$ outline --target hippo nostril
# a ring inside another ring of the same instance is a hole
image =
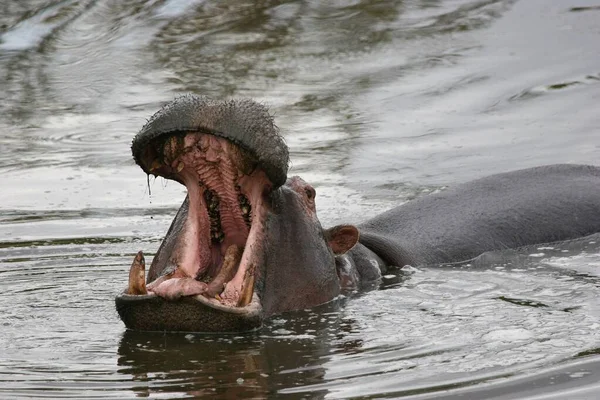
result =
[[[316,193],[315,189],[309,186],[310,187],[305,188],[305,193],[308,199],[311,200],[312,200],[316,197]]]

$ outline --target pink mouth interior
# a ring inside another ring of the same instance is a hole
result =
[[[182,143],[177,143],[175,138],[165,145],[163,170],[168,169],[171,175],[175,175],[187,188],[189,196],[189,208],[187,220],[178,238],[178,242],[170,259],[177,267],[175,272],[159,278],[148,285],[148,290],[168,299],[201,294],[221,304],[229,306],[239,306],[243,291],[251,296],[255,279],[250,280],[248,275],[255,275],[257,265],[260,261],[257,250],[262,246],[264,216],[263,194],[270,190],[271,184],[265,174],[248,154],[227,140],[209,134],[191,133],[185,136]],[[243,252],[232,278],[227,280],[224,285],[216,283],[215,279],[221,271],[226,250],[233,245],[238,246]]]

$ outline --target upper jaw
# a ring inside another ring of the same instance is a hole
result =
[[[174,175],[164,171],[153,170],[152,161],[156,159],[157,151],[150,143],[159,143],[166,138],[189,132],[206,133],[226,139],[240,148],[252,153],[275,188],[283,185],[286,181],[289,161],[289,151],[266,106],[249,99],[218,101],[201,96],[187,95],[177,98],[167,104],[150,118],[133,140],[131,148],[134,160],[147,174],[161,175],[170,179],[177,179]]]

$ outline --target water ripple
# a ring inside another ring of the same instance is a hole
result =
[[[510,102],[525,100],[548,94],[559,94],[560,91],[575,89],[579,86],[586,85],[596,84],[600,83],[600,73],[596,74],[590,74],[577,78],[570,79],[554,83],[536,86],[525,90],[509,98]]]

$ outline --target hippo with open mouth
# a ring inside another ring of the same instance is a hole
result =
[[[266,317],[286,311],[312,307],[332,300],[344,289],[359,288],[362,284],[377,282],[388,268],[409,265],[431,265],[464,261],[489,251],[568,240],[600,232],[600,168],[586,165],[551,165],[490,176],[422,197],[388,211],[358,226],[342,225],[323,230],[316,215],[315,189],[298,177],[287,178],[289,157],[287,148],[266,108],[251,100],[218,101],[189,95],[173,100],[153,116],[133,140],[132,149],[134,160],[145,172],[177,181],[186,186],[188,193],[156,254],[146,277],[144,255],[139,251],[131,267],[128,288],[116,297],[116,309],[128,329],[154,331],[237,332],[257,329]]]

